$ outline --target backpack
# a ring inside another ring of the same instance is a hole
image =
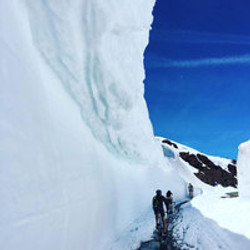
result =
[[[159,206],[159,202],[156,195],[155,197],[154,195],[153,200],[153,207],[158,207]]]

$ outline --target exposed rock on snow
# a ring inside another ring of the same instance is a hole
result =
[[[165,139],[161,141],[163,142],[161,143],[166,143],[171,146],[176,147],[174,148],[178,149],[178,147],[176,143],[174,143],[171,141],[167,139]]]

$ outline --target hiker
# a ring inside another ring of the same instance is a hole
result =
[[[157,191],[156,189],[156,194],[153,198],[153,199],[152,203],[155,216],[156,225],[156,229],[159,229],[160,224],[159,221],[159,215],[160,215],[162,220],[163,226],[163,231],[162,235],[165,236],[166,234],[166,224],[164,208],[163,202],[167,208],[167,202],[166,198],[162,195],[162,192],[159,188]]]
[[[166,192],[167,207],[167,214],[172,214],[173,212],[173,196],[172,196],[173,194],[169,189],[167,193]]]
[[[192,199],[194,195],[193,193],[194,189],[192,184],[190,183],[189,182],[188,188],[189,194],[189,198]]]

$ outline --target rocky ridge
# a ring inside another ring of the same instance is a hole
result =
[[[183,163],[184,162],[188,164],[194,168],[194,175],[198,178],[205,183],[210,185],[215,186],[219,184],[224,187],[237,187],[237,164],[236,160],[232,159],[227,159],[219,157],[209,156],[191,148],[164,138],[157,138],[161,143],[165,157],[172,157],[170,158],[179,157]]]

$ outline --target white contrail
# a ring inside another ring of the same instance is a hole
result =
[[[202,44],[206,43],[207,44],[223,44],[240,45],[244,45],[249,46],[250,44],[250,37],[245,35],[226,34],[214,33],[201,32],[184,30],[171,30],[173,31],[158,30],[155,35],[155,39],[163,41],[182,43],[189,43],[194,44],[198,43]]]
[[[250,65],[250,54],[244,54],[246,55],[238,56],[227,57],[215,58],[214,57],[210,58],[197,59],[189,60],[173,60],[162,58],[151,63],[149,67],[156,68],[164,68],[175,67],[186,68],[206,66],[226,65],[241,64],[246,65]]]

